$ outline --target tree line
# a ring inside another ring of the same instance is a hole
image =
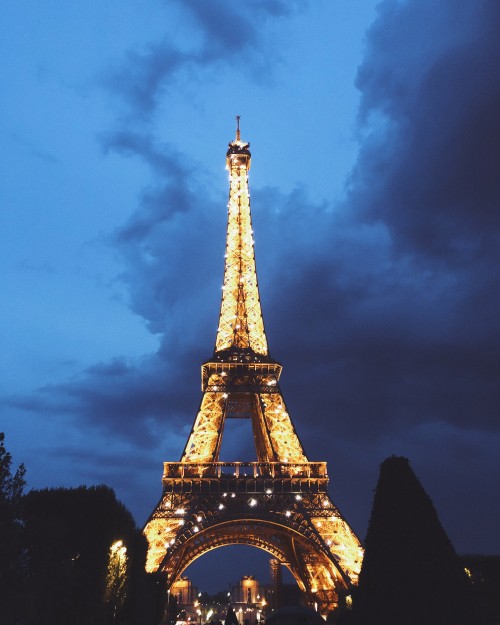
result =
[[[145,573],[147,542],[130,513],[108,486],[42,489],[24,493],[26,468],[22,464],[13,472],[11,454],[6,450],[4,434],[0,433],[0,624],[5,625],[154,625],[175,621],[176,605],[166,606],[166,579],[162,573]],[[382,462],[365,543],[365,553],[358,586],[347,590],[337,609],[327,620],[334,625],[497,625],[500,621],[500,556],[457,556],[432,503],[406,458],[393,456]]]
[[[0,622],[4,625],[155,625],[161,621],[165,610],[165,577],[161,574],[147,574],[144,567],[148,543],[130,513],[117,499],[113,490],[105,485],[87,487],[34,490],[26,493],[25,468],[23,464],[13,471],[11,454],[6,450],[4,434],[0,433]]]

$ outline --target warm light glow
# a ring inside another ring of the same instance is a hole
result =
[[[279,565],[286,563],[294,573],[301,590],[318,593],[322,614],[335,607],[335,597],[346,590],[348,582],[356,583],[363,555],[361,544],[328,497],[326,463],[309,463],[293,425],[279,386],[281,366],[269,357],[261,310],[254,255],[248,184],[250,157],[247,143],[231,142],[228,160],[230,186],[222,300],[213,358],[202,365],[202,401],[179,463],[164,463],[164,497],[153,513],[144,531],[149,543],[146,568],[149,572],[161,570],[171,579],[177,579],[189,564],[189,558],[201,556],[211,549],[237,542],[246,543],[282,555]],[[225,418],[241,418],[252,419],[258,463],[219,462]],[[126,549],[121,544],[114,549],[117,557],[126,558]],[[227,505],[230,514],[216,514],[223,509],[229,495],[231,500]],[[206,532],[206,523],[217,525],[216,533]],[[295,539],[300,547],[300,558],[291,546]],[[183,517],[187,512],[189,532],[185,530]],[[256,597],[259,605],[266,606],[265,598]],[[220,494],[221,487],[233,490]]]
[[[110,546],[107,572],[105,586],[105,601],[112,607],[113,613],[124,603],[126,597],[128,566],[127,549],[122,540],[117,540]]]
[[[248,186],[248,170],[250,166],[250,156],[243,155],[233,158],[229,155],[226,163],[230,173],[229,180],[230,186],[229,195],[223,295],[216,341],[216,353],[233,347],[250,348],[257,354],[267,355],[268,350],[261,310],[255,263],[250,210],[250,198]],[[240,145],[233,141],[234,146]],[[247,145],[242,143],[240,147]]]

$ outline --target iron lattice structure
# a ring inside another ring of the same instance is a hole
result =
[[[326,462],[309,462],[290,418],[278,383],[282,368],[269,354],[260,302],[255,261],[248,180],[251,157],[248,144],[240,140],[239,123],[235,140],[228,144],[227,163],[230,185],[223,293],[215,349],[212,359],[202,365],[202,398],[200,407],[180,461],[164,463],[162,496],[143,530],[149,542],[147,571],[165,570],[170,586],[191,562],[208,551],[225,545],[244,544],[264,549],[288,568],[311,603],[317,603],[323,613],[337,606],[338,594],[357,583],[363,552],[360,542],[328,495],[328,479]],[[252,422],[257,462],[219,462],[225,418],[249,418]]]

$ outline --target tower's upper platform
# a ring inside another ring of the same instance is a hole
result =
[[[242,167],[240,166],[246,167],[247,171],[250,169],[251,155],[249,148],[251,143],[241,141],[241,135],[239,125],[240,116],[237,116],[237,127],[235,140],[228,144],[228,150],[226,154],[226,163],[229,170],[235,166]]]

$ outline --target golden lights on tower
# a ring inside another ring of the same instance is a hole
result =
[[[233,348],[251,349],[255,354],[268,355],[267,340],[265,334],[258,287],[254,250],[254,243],[250,207],[250,197],[248,183],[248,172],[250,168],[251,156],[248,144],[240,140],[239,119],[236,138],[229,146],[226,157],[226,167],[229,172],[229,191],[228,214],[224,277],[222,299],[215,351],[219,352]]]
[[[180,461],[164,463],[163,495],[144,529],[149,543],[147,565],[149,571],[164,570],[172,584],[193,560],[212,549],[231,544],[247,544],[267,550],[278,562],[286,564],[311,603],[320,605],[323,613],[335,607],[340,589],[344,592],[357,582],[363,555],[362,545],[328,495],[328,477],[325,462],[309,462],[291,420],[279,384],[282,366],[270,357],[264,327],[256,271],[248,179],[251,160],[249,144],[241,140],[238,117],[236,137],[228,146],[226,163],[229,174],[229,194],[224,276],[219,322],[213,357],[202,365],[202,394],[201,404]],[[226,418],[249,418],[252,423],[257,462],[220,462],[220,451]]]

